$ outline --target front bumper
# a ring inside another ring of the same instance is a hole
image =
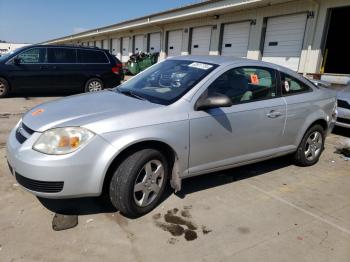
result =
[[[97,134],[87,145],[70,154],[64,155],[47,155],[33,150],[32,146],[41,134],[41,133],[34,132],[28,139],[21,144],[16,137],[16,127],[11,132],[7,142],[7,158],[12,174],[16,176],[16,179],[25,189],[38,196],[48,198],[65,198],[91,196],[96,196],[101,194],[105,175],[110,162],[110,157],[114,155],[116,149]]]
[[[338,108],[338,115],[337,120],[335,124],[338,126],[348,128],[350,128],[350,109],[339,107]]]

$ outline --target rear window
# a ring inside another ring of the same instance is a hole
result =
[[[66,48],[48,48],[48,59],[49,63],[76,63],[76,49]]]
[[[79,50],[79,61],[82,63],[109,63],[108,59],[104,52],[96,50]]]

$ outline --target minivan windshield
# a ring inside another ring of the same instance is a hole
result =
[[[122,84],[115,91],[126,95],[141,99],[147,100],[153,103],[168,105],[176,101],[192,88],[200,81],[216,68],[219,65],[208,63],[185,60],[176,60],[170,59],[157,64]]]
[[[22,48],[17,48],[17,49],[6,53],[1,56],[0,55],[0,60],[1,62],[6,60],[11,56],[14,54],[17,54],[18,53],[26,47],[20,47]]]

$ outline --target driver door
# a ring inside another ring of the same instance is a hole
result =
[[[189,168],[189,175],[193,175],[226,168],[238,163],[247,162],[252,160],[266,157],[282,150],[281,148],[286,116],[286,104],[278,92],[276,76],[275,70],[269,68],[253,67],[242,67],[230,69],[216,79],[210,85],[201,96],[210,96],[216,93],[224,94],[231,98],[233,105],[230,107],[209,109],[204,111],[192,111],[190,114],[190,145]]]
[[[36,48],[31,48],[24,51],[16,56],[20,60],[19,64],[15,64],[13,61],[7,64],[8,69],[11,73],[11,82],[16,89],[27,90],[36,90],[45,88],[49,88],[52,83],[52,76],[49,69],[49,66],[46,62],[46,48],[40,47],[34,47]]]

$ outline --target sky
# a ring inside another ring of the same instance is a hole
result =
[[[86,30],[117,23],[126,20],[178,7],[197,2],[199,2],[195,0],[108,0],[0,0],[0,40],[17,43],[38,43],[47,40],[80,32]]]

